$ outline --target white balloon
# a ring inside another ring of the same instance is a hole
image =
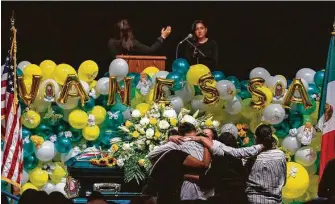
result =
[[[171,96],[168,98],[171,103],[171,105],[176,112],[177,113],[179,113],[184,106],[183,100],[178,96]]]
[[[46,85],[51,83],[54,87],[54,93],[56,97],[55,96],[55,100],[57,96],[58,97],[60,91],[60,87],[58,83],[55,80],[51,79],[47,79],[45,80],[40,84],[39,89],[38,95],[42,97],[44,97],[44,95],[46,92]]]
[[[228,123],[228,124],[223,125],[221,131],[222,133],[227,132],[231,133],[237,140],[238,136],[238,131],[237,127],[233,124],[232,123]]]
[[[22,61],[16,66],[23,71],[26,66],[32,64],[28,61]]]
[[[296,162],[304,166],[311,166],[316,161],[317,157],[316,153],[312,147],[306,146],[301,148],[295,153],[295,157],[294,157]]]
[[[301,78],[305,80],[308,84],[312,84],[316,83],[314,81],[314,76],[316,72],[312,69],[308,68],[303,68],[299,70],[296,74],[296,78]]]
[[[68,153],[62,153],[61,156],[61,161],[64,162],[65,162],[81,153],[81,152],[80,148],[76,146],[77,147],[72,148]]]
[[[249,79],[252,79],[257,77],[264,78],[262,79],[266,80],[271,76],[269,72],[265,69],[261,67],[257,67],[253,69],[252,69],[249,75]]]
[[[216,87],[220,94],[220,98],[224,100],[234,99],[233,98],[236,93],[236,89],[234,84],[231,81],[227,80],[221,80],[217,82]]]
[[[89,94],[90,90],[90,88],[87,82],[86,82],[82,80],[80,80],[81,85],[83,86],[84,90],[86,93],[87,94]]]
[[[119,58],[112,61],[109,67],[109,72],[110,76],[117,76],[117,81],[121,81],[127,75],[129,70],[128,63],[123,59],[122,59]]]
[[[313,126],[309,127],[305,127],[307,126],[305,125],[302,126],[298,128],[298,133],[297,137],[299,140],[303,145],[307,145],[311,144],[312,140],[312,138],[316,137],[316,130]]]
[[[302,84],[303,84],[306,91],[307,93],[309,85],[308,84],[306,80],[302,78],[301,77]],[[301,96],[298,90],[297,89],[294,93],[295,98],[296,97],[300,97],[301,99]]]
[[[285,116],[285,109],[279,104],[270,104],[264,108],[263,116],[265,121],[271,124],[278,124],[282,122],[284,120]]]
[[[286,137],[282,142],[282,147],[285,148],[288,152],[289,150],[289,152],[291,156],[295,154],[297,150],[301,147],[301,143],[300,142],[297,138],[296,136],[290,136],[290,135]]]
[[[203,97],[202,95],[198,95],[194,97],[191,102],[191,106],[193,111],[195,111],[199,110],[200,113],[204,112],[206,108],[206,104],[203,103]]]
[[[109,91],[109,79],[108,77],[105,77],[101,78],[98,80],[95,88],[97,92],[103,95],[108,95]]]
[[[265,85],[270,89],[273,90],[275,85],[277,82],[281,82],[283,85],[283,87],[281,88],[286,89],[287,87],[287,81],[285,77],[281,75],[277,75],[275,76],[271,76],[265,81]]]
[[[74,108],[78,106],[79,98],[80,97],[69,97],[66,103],[63,104],[56,102],[58,106],[65,110],[73,109]],[[60,92],[57,97],[58,98],[60,94]]]
[[[64,183],[59,183],[55,185],[52,191],[53,192],[60,192],[65,196],[67,197],[67,195],[65,191],[65,189],[64,189],[66,184]]]
[[[36,150],[35,154],[38,159],[45,162],[48,161],[50,161],[55,155],[55,148],[54,143],[53,143],[50,141],[44,141],[41,146]]]
[[[29,180],[29,174],[24,170],[23,169],[22,183],[23,184],[27,183]]]
[[[240,98],[235,96],[232,100],[227,101],[227,104],[225,106],[225,111],[230,114],[233,115],[240,113],[242,110],[242,103]]]
[[[129,108],[127,109],[123,112],[122,113],[124,120],[125,121],[131,118],[131,111]]]
[[[54,191],[55,185],[48,182],[48,183],[45,184],[41,190],[47,192],[45,193],[49,194]]]
[[[175,91],[175,95],[180,97],[183,101],[186,104],[190,102],[193,98],[195,94],[195,91],[193,87],[190,87],[193,85],[186,84],[181,90]]]
[[[161,71],[157,72],[157,73],[153,75],[151,79],[152,79],[152,82],[154,85],[157,77],[166,79],[166,78],[169,73],[168,71]]]

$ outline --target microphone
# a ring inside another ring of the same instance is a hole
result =
[[[193,37],[193,35],[192,34],[188,34],[188,36],[178,43],[181,44],[187,40]]]

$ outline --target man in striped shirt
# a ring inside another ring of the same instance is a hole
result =
[[[256,143],[264,145],[264,150],[257,157],[252,159],[248,159],[246,165],[249,171],[249,175],[247,181],[247,187],[246,191],[249,203],[266,204],[278,204],[282,202],[282,188],[285,184],[286,180],[286,159],[283,152],[275,148],[276,142],[272,135],[271,127],[267,125],[260,125],[256,130],[255,135]],[[213,155],[222,156],[227,152],[227,146],[217,141],[212,141],[205,137],[192,137],[192,140],[201,141],[205,146],[209,148]],[[229,154],[235,157],[241,157],[245,156],[246,152],[244,152],[246,148],[241,148],[229,152]]]

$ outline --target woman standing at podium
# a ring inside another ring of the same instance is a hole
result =
[[[156,52],[162,45],[165,39],[170,35],[171,31],[171,27],[167,25],[167,28],[162,28],[161,32],[161,36],[157,38],[155,43],[153,45],[149,46],[143,44],[137,40],[136,40],[132,31],[132,29],[128,21],[128,20],[123,19],[125,20],[122,20],[117,23],[117,27],[119,35],[119,39],[113,39],[113,38],[109,40],[108,45],[110,52],[113,58],[114,59],[116,55],[120,54],[131,55],[141,55],[152,54]]]
[[[198,49],[198,50],[189,44],[187,45],[186,52],[186,58],[189,62],[191,65],[198,64],[203,64],[210,68],[211,70],[215,70],[216,67],[217,69],[218,63],[218,50],[216,42],[214,40],[210,40],[207,36],[207,27],[206,23],[202,20],[197,20],[193,22],[192,27],[192,32],[193,38],[191,41]],[[198,51],[199,49],[202,53],[202,54]]]

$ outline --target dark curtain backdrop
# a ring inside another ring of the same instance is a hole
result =
[[[1,2],[2,6],[1,27],[2,36],[1,41],[1,60],[4,61],[9,46],[10,24],[9,19],[13,9],[16,14],[16,26],[18,30],[18,61],[27,60],[38,65],[43,59],[50,59],[58,63],[67,63],[76,68],[85,60],[91,59],[97,62],[100,68],[100,75],[107,71],[110,61],[107,45],[108,39],[113,36],[114,25],[119,19],[126,18],[130,20],[137,39],[149,45],[160,35],[160,31],[163,26],[171,25],[173,31],[160,53],[168,56],[168,64],[167,68],[169,71],[175,56],[175,48],[178,42],[188,35],[193,20],[200,19],[207,21],[209,28],[209,37],[217,41],[219,48],[220,66],[215,70],[221,70],[228,76],[234,75],[241,79],[247,79],[251,69],[257,66],[262,66],[269,70],[272,75],[281,74],[289,78],[293,77],[298,69],[305,67],[316,69],[322,69],[325,65],[331,31],[335,13],[335,2]]]

